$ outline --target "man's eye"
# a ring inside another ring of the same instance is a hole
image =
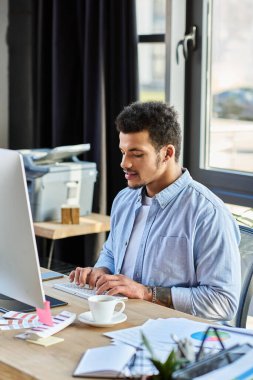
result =
[[[143,157],[143,154],[134,154],[134,157],[139,158]]]

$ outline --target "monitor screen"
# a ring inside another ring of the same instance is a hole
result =
[[[43,308],[45,299],[42,283],[39,261],[28,194],[26,178],[22,156],[16,151],[5,149],[0,149],[0,294],[0,311],[10,310],[29,311],[28,306]]]

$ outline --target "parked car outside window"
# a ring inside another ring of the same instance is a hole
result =
[[[217,94],[213,95],[213,116],[219,118],[233,119],[242,120],[246,120],[250,121],[253,120],[253,88],[238,88],[224,91]]]

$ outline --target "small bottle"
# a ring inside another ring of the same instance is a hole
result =
[[[66,204],[62,205],[61,208],[61,220],[62,224],[79,224],[80,220],[80,207],[77,201],[78,189],[78,183],[76,182],[68,182],[66,186],[67,186],[67,197]]]

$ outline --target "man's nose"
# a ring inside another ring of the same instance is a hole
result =
[[[132,166],[131,160],[125,155],[124,156],[123,154],[122,159],[120,166],[124,169],[131,168]]]

